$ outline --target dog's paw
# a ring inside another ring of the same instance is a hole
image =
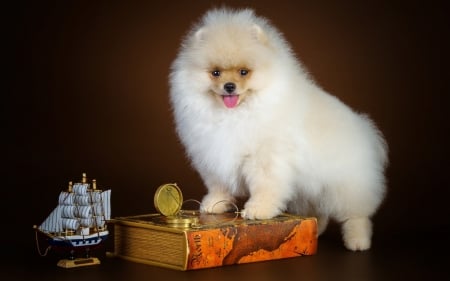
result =
[[[359,237],[353,236],[355,237],[350,237],[344,238],[344,244],[346,248],[352,251],[362,251],[370,249],[371,245],[371,239],[366,237]]]
[[[352,251],[362,251],[370,249],[371,245],[372,225],[370,219],[366,218],[353,218],[344,222],[342,226],[342,231],[344,244],[346,248]]]
[[[234,207],[234,199],[230,197],[219,196],[215,196],[210,194],[207,194],[203,199],[201,203],[200,211],[204,213],[219,214],[226,212],[233,209]]]
[[[242,212],[242,217],[246,219],[270,219],[279,215],[282,213],[280,209],[274,206],[270,205],[252,202],[248,201],[245,205],[244,211],[243,209]]]

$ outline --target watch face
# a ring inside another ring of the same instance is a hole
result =
[[[165,216],[173,216],[177,214],[180,210],[183,203],[183,197],[180,188],[175,184],[166,184],[162,185],[156,190],[154,198],[154,203],[156,210],[160,213]]]

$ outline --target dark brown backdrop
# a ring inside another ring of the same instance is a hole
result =
[[[12,244],[25,241],[27,254],[34,251],[32,224],[39,224],[55,206],[58,193],[69,181],[78,179],[83,171],[96,178],[100,187],[112,189],[113,217],[153,212],[153,193],[161,183],[176,182],[182,187],[185,198],[201,199],[206,190],[197,175],[190,167],[175,136],[168,99],[168,79],[169,67],[176,54],[181,38],[197,18],[207,9],[223,2],[219,1],[42,1],[32,1],[5,8],[7,19],[6,61],[11,63],[6,70],[6,99],[2,103],[6,124],[3,130],[4,149],[3,206],[6,210],[8,229],[20,230],[12,239]],[[449,157],[448,94],[442,74],[448,66],[444,60],[445,44],[444,8],[434,4],[388,1],[325,1],[235,1],[226,1],[232,7],[254,7],[258,13],[267,17],[281,30],[318,83],[358,111],[369,113],[386,136],[390,149],[390,165],[388,170],[389,190],[388,197],[375,218],[375,237],[379,238],[422,229],[448,229],[448,179]],[[427,220],[427,224],[417,224],[422,220]]]

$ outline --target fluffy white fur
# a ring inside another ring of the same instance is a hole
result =
[[[201,176],[209,192],[202,200],[202,210],[208,212],[224,212],[226,207],[213,204],[222,200],[234,200],[239,196],[249,196],[244,208],[244,216],[249,219],[265,219],[274,217],[285,211],[318,217],[319,234],[324,231],[330,218],[341,223],[344,243],[349,250],[365,250],[370,248],[372,232],[371,216],[376,212],[385,194],[384,168],[387,162],[387,146],[382,136],[368,116],[357,114],[335,97],[325,92],[310,79],[282,36],[266,19],[256,16],[251,9],[238,10],[215,9],[207,12],[198,24],[188,33],[172,66],[170,78],[170,95],[178,135],[193,165]],[[237,83],[235,93],[240,96],[239,104],[232,108],[227,108],[221,100],[221,96],[229,93],[216,85],[223,86],[210,72],[216,69],[225,70],[244,68],[250,71],[251,75],[244,83],[230,75],[230,82]]]

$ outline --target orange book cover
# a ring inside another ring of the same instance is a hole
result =
[[[112,221],[114,225],[114,248],[113,255],[131,261],[181,270],[191,270],[237,264],[296,257],[315,254],[317,250],[317,222],[315,218],[309,218],[285,214],[269,220],[246,220],[229,215],[201,215],[193,219],[174,219],[175,223],[168,222],[167,218],[158,214],[143,215],[117,218]]]

